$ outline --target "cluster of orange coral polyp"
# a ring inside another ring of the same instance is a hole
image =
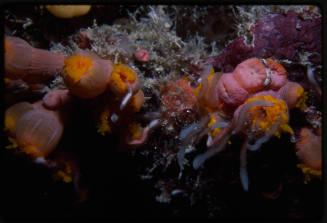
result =
[[[306,128],[302,128],[300,131],[300,138],[296,143],[296,154],[301,163],[305,165],[305,166],[314,170],[319,170],[319,172],[322,168],[322,148],[321,141],[322,143],[321,137],[314,134],[310,129]]]
[[[65,84],[73,94],[81,98],[92,98],[97,96],[105,92],[108,87],[110,76],[113,70],[113,66],[112,62],[108,60],[104,60],[100,58],[95,54],[91,52],[85,51],[80,52],[65,59],[65,65],[63,75],[63,77]]]
[[[123,97],[125,95],[130,91],[134,94],[140,89],[140,83],[139,79],[134,70],[133,70],[129,67],[125,65],[119,64],[121,65],[114,65],[114,69],[111,76],[109,84],[109,87],[112,92],[119,97]]]
[[[35,48],[30,45],[25,40],[15,37],[5,37],[4,43],[5,45],[5,76],[11,79],[21,79],[29,83],[40,83],[51,79],[61,72],[64,66],[64,55],[57,53],[52,52],[45,50]]]

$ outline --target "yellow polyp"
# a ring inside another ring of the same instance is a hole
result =
[[[110,111],[109,109],[105,109],[105,110],[101,112],[100,117],[100,122],[97,127],[98,128],[97,132],[104,136],[105,135],[108,133],[111,133],[111,129],[108,123],[108,122],[110,115]]]
[[[216,122],[216,118],[213,114],[212,116],[211,114],[209,122],[207,126],[210,127],[216,123],[217,121]],[[214,137],[220,133],[222,129],[220,128],[213,128],[215,129],[211,130],[212,137]]]
[[[232,143],[229,139],[227,143],[230,145],[232,144]]]
[[[197,98],[198,96],[202,86],[202,84],[201,82],[198,86],[198,87],[195,88],[194,93]]]
[[[90,69],[93,65],[92,60],[88,58],[80,56],[81,55],[74,55],[64,60],[65,66],[65,71],[70,78],[76,83],[82,78],[82,76],[89,72]]]
[[[184,80],[188,82],[190,81],[189,77],[185,76],[184,75],[183,80]]]
[[[114,69],[111,75],[111,77],[110,82],[116,86],[119,89],[124,92],[125,92],[127,88],[126,86],[126,82],[132,83],[134,82],[136,78],[136,74],[135,73],[132,69],[125,65],[114,65]]]
[[[72,18],[77,16],[81,16],[86,14],[90,11],[91,7],[91,5],[46,5],[45,7],[50,13],[59,18],[63,18],[65,19]]]
[[[8,139],[10,143],[10,144],[4,147],[7,149],[14,149],[18,148],[18,144],[16,139],[11,137],[8,137]]]
[[[247,101],[248,103],[252,101],[259,100],[264,100],[273,102],[274,103],[270,106],[257,106],[250,108],[250,111],[252,115],[252,127],[257,126],[263,130],[268,131],[277,120],[278,122],[278,120],[281,115],[282,121],[281,119],[281,124],[275,134],[277,136],[279,136],[280,132],[284,131],[293,134],[293,130],[287,125],[288,122],[287,107],[286,103],[282,100],[279,100],[269,95],[264,96],[260,95],[260,96],[249,98]],[[264,115],[262,115],[263,113],[264,111]]]
[[[211,79],[212,80],[214,72],[214,70],[215,69],[211,68],[209,74],[207,78],[208,83],[210,83]]]
[[[27,146],[22,146],[22,149],[26,154],[31,155],[36,155],[38,150],[37,149],[35,146],[31,145],[25,145]]]
[[[68,183],[72,182],[72,169],[70,165],[66,162],[64,164],[64,168],[62,169],[60,169],[53,174],[53,178],[56,180],[61,180],[66,183]]]
[[[16,121],[12,116],[8,115],[6,115],[5,118],[4,123],[5,131],[11,131],[15,130],[16,126]]]
[[[304,176],[304,183],[306,184],[311,180],[314,178],[322,179],[321,178],[322,174],[321,170],[315,170],[302,164],[297,164],[297,167],[300,168]]]
[[[306,93],[302,87],[300,89],[299,87],[298,93],[297,95],[299,99],[298,100],[295,106],[295,107],[301,109],[299,110],[304,111],[306,108],[306,103],[305,103],[308,97],[307,95],[307,91]]]
[[[59,170],[57,173],[58,177],[62,179],[65,183],[68,183],[72,181],[72,178],[65,173],[64,171]]]
[[[194,93],[197,98],[199,94],[202,86],[202,82],[198,85],[199,86],[195,88]],[[214,72],[214,70],[215,69],[211,68],[210,72],[207,78],[208,83],[212,80]]]
[[[142,134],[141,131],[142,127],[141,127],[140,123],[133,122],[131,125],[130,123],[129,130],[131,134],[131,138],[132,140],[140,138]]]
[[[216,119],[214,115],[211,115],[210,118],[209,122],[207,126],[209,127],[216,123]]]
[[[291,134],[292,136],[294,133],[293,129],[287,124],[285,123],[280,125],[280,130],[283,132],[287,132]]]
[[[142,106],[142,104],[138,103],[137,102],[136,98],[134,95],[131,99],[131,103],[133,111],[136,112],[140,111],[140,110]]]

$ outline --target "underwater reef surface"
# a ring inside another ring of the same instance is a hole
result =
[[[319,7],[309,5],[221,6],[176,6],[94,5],[82,15],[71,18],[60,18],[45,6],[36,5],[16,6],[10,5],[5,11],[4,59],[4,127],[1,152],[1,217],[6,220],[119,219],[251,219],[291,219],[318,220],[322,217],[323,191],[321,176],[322,168],[322,16]]]

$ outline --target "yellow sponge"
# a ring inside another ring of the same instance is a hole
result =
[[[48,11],[55,16],[61,18],[71,18],[87,14],[90,11],[91,5],[47,5],[45,6]]]

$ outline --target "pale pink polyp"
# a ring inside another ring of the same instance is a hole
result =
[[[235,78],[233,73],[226,73],[224,74],[223,74],[218,82],[218,90],[219,96],[223,101],[229,105],[233,106],[237,106],[241,104],[248,98],[249,94],[245,89],[241,87],[241,86]]]
[[[134,53],[135,59],[139,62],[148,62],[150,58],[149,56],[149,52],[147,50],[143,49],[142,49],[140,50],[139,50]]]
[[[263,89],[265,80],[266,80],[267,76],[266,68],[265,67],[263,63],[257,58],[253,58],[246,60],[240,64],[236,67],[233,73],[235,78],[244,89],[250,93],[254,93],[259,91]]]

